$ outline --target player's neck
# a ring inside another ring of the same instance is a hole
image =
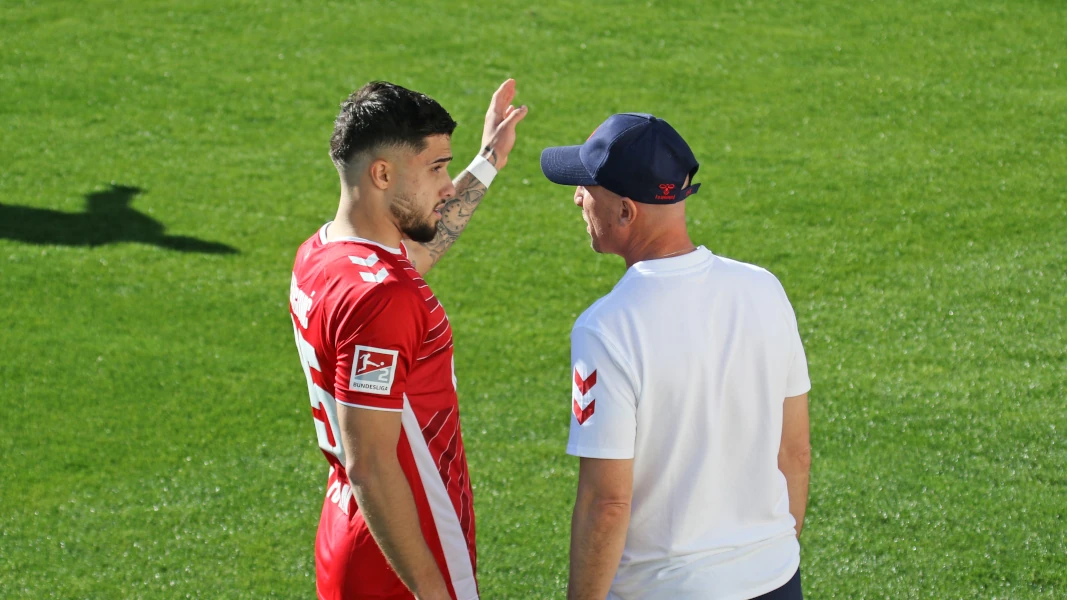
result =
[[[400,248],[402,239],[401,233],[387,213],[380,210],[383,203],[370,201],[369,197],[360,199],[358,188],[350,192],[346,190],[342,192],[337,213],[334,220],[326,230],[326,241],[334,241],[339,239],[355,237],[378,243],[391,248]]]

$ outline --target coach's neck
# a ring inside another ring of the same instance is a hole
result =
[[[637,203],[625,198],[632,213],[631,222],[623,224],[622,231],[624,235],[617,253],[625,260],[627,268],[638,262],[682,255],[695,249],[687,230],[685,215],[685,201],[665,206]]]

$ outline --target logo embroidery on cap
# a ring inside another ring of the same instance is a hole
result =
[[[584,398],[591,388],[595,386],[597,381],[597,373],[594,369],[588,377],[583,379],[575,367],[574,376],[574,381],[577,387],[579,394]],[[595,408],[595,398],[583,409],[580,404],[579,398],[573,398],[573,412],[580,426],[583,424],[594,414]]]
[[[655,196],[655,200],[673,200],[677,197],[673,194],[671,194],[672,190],[677,186],[673,185],[675,184],[665,183],[658,186],[664,194]]]
[[[349,388],[354,391],[382,395],[389,395],[394,378],[398,351],[365,346],[356,346],[352,368]]]

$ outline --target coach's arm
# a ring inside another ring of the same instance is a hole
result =
[[[418,272],[423,276],[436,264],[464,230],[487,190],[487,186],[465,169],[453,181],[456,191],[455,197],[447,201],[442,210],[442,217],[438,223],[436,237],[428,243],[407,242],[409,258]],[[494,93],[485,118],[480,155],[499,171],[503,168],[516,140],[516,126],[529,112],[526,106],[515,107],[511,105],[516,92],[516,80],[508,79]]]
[[[582,457],[580,461],[577,495],[572,517],[568,600],[603,600],[607,595],[621,559],[629,523],[633,488],[633,459],[599,459]]]
[[[808,393],[784,399],[782,436],[778,458],[778,469],[784,474],[787,483],[789,502],[789,509],[796,522],[796,531],[798,538],[801,532],[807,504],[811,463],[811,451],[809,427]]]
[[[397,446],[401,430],[401,413],[352,407],[338,403],[337,407],[341,436],[346,458],[345,469],[365,522],[389,563],[406,586],[421,600],[449,600],[450,596],[443,576],[423,536],[413,494],[397,458]]]

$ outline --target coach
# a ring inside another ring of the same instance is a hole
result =
[[[568,453],[581,457],[571,533],[569,599],[801,599],[799,536],[806,506],[810,460],[807,392],[810,388],[805,355],[792,308],[778,279],[762,268],[721,257],[692,243],[686,229],[685,202],[700,186],[691,182],[699,166],[689,146],[667,122],[647,114],[617,114],[605,121],[583,145],[544,149],[540,165],[549,181],[575,187],[574,203],[581,208],[594,251],[622,256],[628,268],[616,287],[579,316],[572,330],[572,408]]]

